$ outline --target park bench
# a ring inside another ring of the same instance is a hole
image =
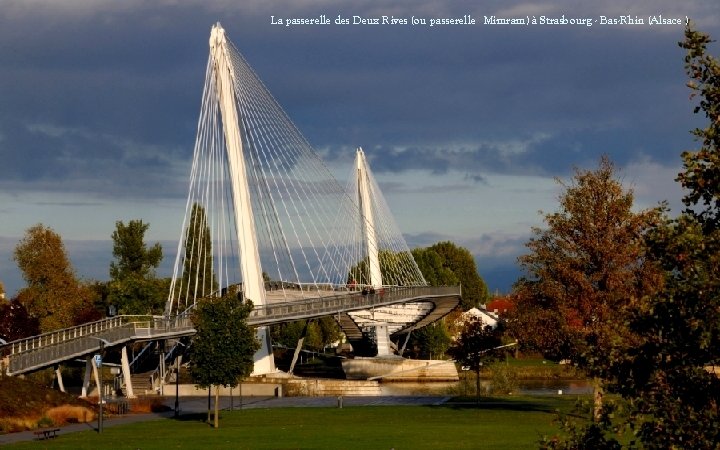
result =
[[[38,440],[43,440],[57,437],[57,432],[61,430],[58,428],[46,428],[48,429],[43,429],[35,431],[34,433],[37,437]]]

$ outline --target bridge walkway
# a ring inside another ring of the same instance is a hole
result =
[[[112,347],[130,342],[177,338],[191,335],[195,333],[188,311],[173,318],[158,316],[118,316],[99,321],[10,342],[0,347],[0,356],[5,374],[14,375],[30,372],[95,353],[99,347],[100,340],[105,341],[105,347]],[[384,288],[373,293],[349,292],[322,295],[318,297],[279,302],[256,307],[249,316],[248,323],[254,326],[260,326],[333,315],[389,305],[421,301],[434,303],[434,307],[428,315],[400,332],[405,332],[432,322],[455,308],[459,302],[461,293],[460,287],[438,287],[416,286]]]

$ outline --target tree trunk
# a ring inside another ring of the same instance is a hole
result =
[[[214,413],[214,428],[219,428],[219,386],[220,385],[216,386],[215,398]]]
[[[593,402],[594,400],[593,409],[593,421],[598,422],[600,418],[603,404],[603,395],[604,393],[600,379],[596,377],[593,381]]]
[[[479,403],[480,393],[481,382],[480,381],[480,366],[478,366],[476,370],[476,402]]]
[[[208,410],[207,417],[207,423],[209,424],[211,420],[211,390],[212,386],[210,384],[208,387],[208,403],[207,412]]]

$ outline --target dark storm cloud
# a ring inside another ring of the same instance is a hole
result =
[[[676,160],[679,152],[690,145],[687,131],[693,123],[682,71],[682,53],[675,43],[682,38],[682,29],[584,28],[440,27],[436,28],[337,26],[293,28],[271,26],[270,16],[417,14],[430,17],[511,13],[619,13],[623,9],[613,2],[595,2],[573,7],[557,2],[542,5],[462,2],[444,3],[358,1],[351,4],[332,2],[291,2],[284,4],[216,2],[62,2],[8,2],[0,10],[0,153],[7,167],[1,184],[7,188],[33,187],[76,190],[79,178],[103,195],[126,195],[129,177],[136,185],[132,195],[181,196],[192,151],[207,53],[209,25],[220,19],[233,40],[312,144],[326,150],[329,161],[346,157],[336,152],[361,145],[379,159],[375,171],[396,172],[417,168],[437,174],[458,171],[469,180],[478,180],[491,172],[518,174],[559,174],[608,152],[620,164],[649,155],[657,162]],[[705,1],[683,5],[689,13],[709,11]],[[658,4],[636,4],[637,13],[654,13]],[[43,135],[36,126],[75,131]],[[679,12],[670,2],[663,10]]]

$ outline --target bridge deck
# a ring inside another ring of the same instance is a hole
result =
[[[112,346],[123,344],[128,342],[187,336],[195,333],[189,315],[185,314],[172,318],[144,316],[120,316],[11,342],[0,347],[0,355],[6,372],[10,375],[25,373],[94,353],[99,347],[98,339],[106,340]],[[311,292],[298,292],[293,294],[300,298],[288,301],[287,290],[284,298],[269,290],[268,304],[254,308],[248,320],[249,325],[260,326],[331,315],[389,305],[420,301],[433,302],[435,306],[428,315],[400,332],[405,332],[432,322],[453,309],[460,301],[460,287],[395,287],[382,289],[374,293],[331,291],[320,291],[319,296],[306,298]]]

